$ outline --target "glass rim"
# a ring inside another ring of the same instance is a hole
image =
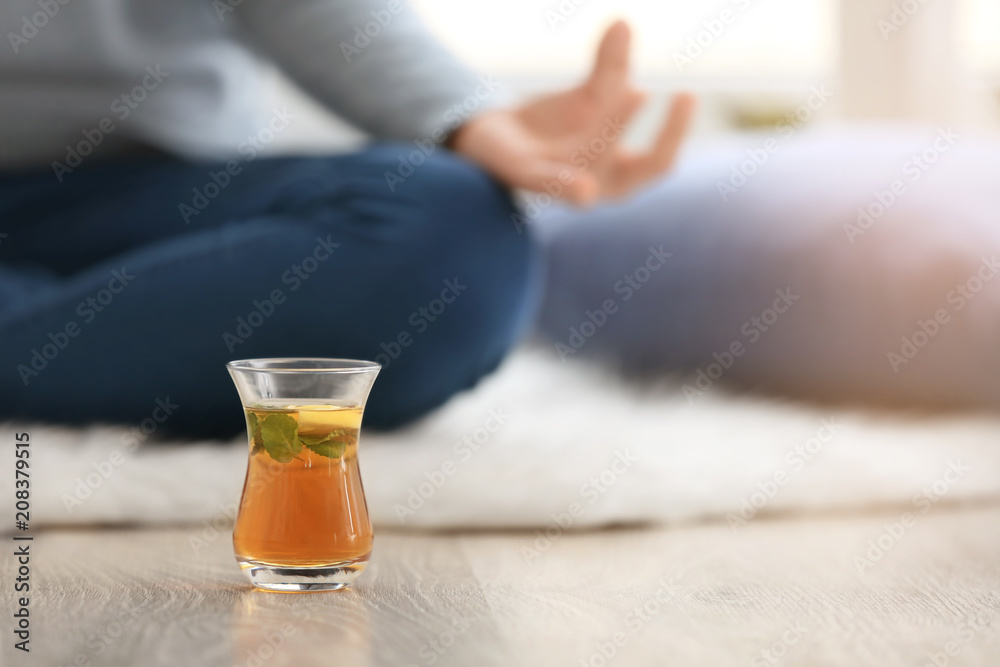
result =
[[[356,374],[381,370],[382,365],[376,362],[364,360],[341,358],[295,357],[277,357],[233,360],[226,363],[226,367],[231,370],[261,373],[294,373],[337,374]],[[310,366],[302,366],[311,363],[316,365]]]

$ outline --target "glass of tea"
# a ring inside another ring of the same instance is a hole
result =
[[[357,459],[359,432],[367,396],[381,367],[378,363],[346,359],[282,358],[233,361],[227,364],[244,407],[249,445],[249,462],[233,534],[236,560],[254,585],[260,589],[285,592],[337,590],[349,586],[364,570],[372,549],[373,533],[366,505]]]

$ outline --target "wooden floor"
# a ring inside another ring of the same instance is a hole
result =
[[[13,609],[13,559],[4,558],[2,665],[101,665],[246,666],[313,665],[619,665],[925,665],[1000,666],[1000,512],[1000,506],[969,509],[936,508],[899,533],[900,512],[862,518],[755,520],[735,534],[726,524],[554,535],[548,544],[531,533],[446,534],[378,533],[372,565],[350,591],[314,594],[277,594],[252,591],[234,562],[228,532],[217,536],[193,528],[148,530],[57,530],[39,533],[32,543],[31,654],[14,651],[9,612]]]

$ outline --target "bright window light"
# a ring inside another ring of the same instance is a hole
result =
[[[1000,3],[995,0],[961,0],[959,19],[959,43],[963,60],[975,73],[984,74],[1000,75],[1000,20]]]
[[[707,3],[675,0],[478,0],[412,0],[433,30],[452,48],[479,69],[497,75],[562,76],[583,71],[603,27],[619,16],[631,22],[635,36],[634,64],[639,74],[682,78],[710,76],[821,77],[834,74],[836,66],[836,0],[719,0]],[[676,54],[694,58],[678,63]]]

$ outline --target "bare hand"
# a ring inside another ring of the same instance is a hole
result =
[[[632,153],[621,147],[620,140],[630,120],[646,98],[628,82],[630,31],[626,23],[619,21],[607,30],[599,47],[592,72],[584,83],[566,91],[544,96],[519,108],[490,111],[471,119],[454,133],[451,144],[454,149],[480,165],[506,185],[533,191],[560,192],[560,196],[578,204],[587,204],[601,198],[619,198],[667,171],[671,167],[692,115],[695,100],[689,94],[678,94],[674,99],[665,124],[649,152]]]

